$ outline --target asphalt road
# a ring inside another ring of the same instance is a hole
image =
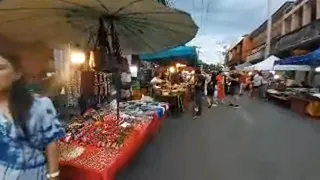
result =
[[[203,115],[200,120],[192,120],[191,115],[187,113],[179,118],[167,118],[165,124],[160,133],[151,144],[147,145],[135,161],[131,164],[129,168],[120,174],[117,180],[240,180],[320,180],[320,125],[318,121],[303,118],[291,111],[280,107],[269,102],[265,102],[258,100],[252,100],[243,96],[240,101],[241,107],[238,109],[233,109],[223,105],[210,109],[205,108]]]

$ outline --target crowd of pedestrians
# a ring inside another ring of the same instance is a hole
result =
[[[243,95],[244,91],[247,90],[249,91],[249,97],[254,98],[259,97],[266,100],[266,93],[269,81],[273,77],[272,73],[265,74],[265,76],[262,72],[254,71],[251,75],[238,72],[233,66],[228,73],[222,71],[212,72],[208,76],[202,74],[200,70],[196,70],[195,77],[195,85],[194,83],[195,90],[194,97],[195,101],[194,112],[194,118],[198,118],[201,114],[202,110],[202,98],[205,93],[207,101],[208,108],[215,107],[220,104],[226,104],[230,107],[235,108],[239,108],[239,104],[238,102],[239,96]],[[227,96],[230,96],[229,100],[230,101],[226,102]]]

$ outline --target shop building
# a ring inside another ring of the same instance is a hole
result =
[[[249,50],[248,55],[246,59],[246,62],[250,62],[254,63],[259,61],[263,59],[265,50],[267,35],[267,21],[266,21],[262,24],[256,29],[250,33],[249,37],[252,42],[252,48]],[[282,36],[282,20],[283,14],[284,14],[289,11],[293,8],[295,3],[291,1],[284,3],[272,16],[272,17],[271,40],[272,44],[281,36]],[[273,47],[272,50],[273,52]]]
[[[266,21],[256,29],[249,34],[244,36],[240,41],[229,50],[229,56],[228,65],[233,64],[240,64],[244,62],[253,62],[257,61],[262,60],[264,56],[265,46],[267,34],[267,21]],[[295,4],[296,3],[292,1],[288,1],[283,4],[272,16],[272,39],[274,40],[282,36],[282,18],[285,13],[291,11]]]
[[[318,48],[318,44],[320,40],[320,0],[301,0],[296,2],[295,6],[289,11],[284,14],[282,20],[282,30],[281,37],[277,39],[274,45],[273,49],[274,53],[280,56],[285,57],[293,55],[300,55],[311,51]]]

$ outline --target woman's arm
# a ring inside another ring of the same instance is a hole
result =
[[[46,148],[46,154],[48,170],[48,174],[55,175],[60,172],[59,171],[59,150],[56,142],[51,142],[53,143],[48,144]],[[50,180],[58,180],[59,178],[59,174],[57,176],[52,178],[47,178]]]
[[[39,117],[41,125],[39,130],[41,133],[42,142],[42,146],[45,150],[45,155],[47,162],[47,179],[50,180],[58,180],[59,178],[59,153],[58,148],[57,141],[65,135],[65,132],[60,123],[58,117],[58,115],[54,107],[52,102],[49,98],[45,97],[41,97],[43,98],[37,98],[36,100],[38,107],[39,105],[38,111],[40,117]]]

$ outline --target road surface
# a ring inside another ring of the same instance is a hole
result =
[[[280,107],[269,102],[265,102],[242,97],[240,101],[241,108],[237,109],[233,109],[223,105],[209,110],[206,108],[200,120],[192,120],[191,115],[187,113],[179,118],[167,118],[160,133],[151,144],[147,145],[130,167],[119,175],[118,180],[232,180],[320,180],[320,125],[318,121],[303,118],[291,111]]]

